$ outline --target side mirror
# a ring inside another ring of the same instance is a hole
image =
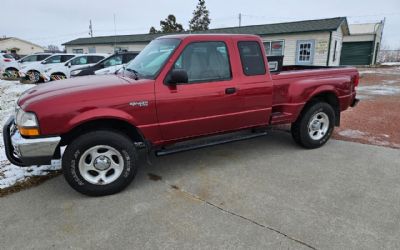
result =
[[[170,73],[166,83],[169,85],[175,85],[181,83],[188,83],[188,75],[186,71],[182,69],[173,69]]]
[[[65,65],[70,68],[71,68],[72,65],[71,62],[69,62]]]

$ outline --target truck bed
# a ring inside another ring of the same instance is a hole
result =
[[[283,66],[281,71],[270,75],[273,81],[273,90],[272,113],[271,124],[283,124],[293,120],[299,113],[305,104],[304,100],[301,96],[311,96],[315,93],[323,91],[336,93],[338,97],[341,111],[347,109],[351,103],[352,97],[355,93],[354,87],[350,88],[353,78],[359,75],[357,69],[350,67],[337,67],[315,66],[302,66],[294,65],[292,66]]]

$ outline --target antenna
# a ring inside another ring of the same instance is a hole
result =
[[[113,16],[114,16],[114,39],[115,37],[114,42],[114,52],[116,52],[117,37],[116,24],[116,17],[115,12]]]
[[[90,20],[89,30],[89,34],[92,38],[93,36],[93,31],[92,20]]]
[[[242,14],[240,12],[239,14],[239,27],[241,27],[242,18]]]

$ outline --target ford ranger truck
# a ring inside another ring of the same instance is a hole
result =
[[[284,66],[279,72],[270,73],[267,59],[260,37],[252,35],[202,35],[186,34],[165,36],[155,39],[132,61],[115,75],[83,77],[39,85],[23,93],[17,102],[15,114],[5,125],[3,133],[6,155],[11,163],[22,166],[50,164],[52,159],[62,159],[63,173],[68,183],[77,191],[90,196],[110,195],[121,191],[134,179],[138,165],[138,152],[141,148],[160,156],[187,150],[264,135],[269,125],[290,124],[292,137],[302,147],[310,149],[321,147],[329,140],[335,126],[339,126],[341,112],[357,104],[355,88],[358,84],[359,76],[357,69],[337,67]],[[212,135],[215,140],[196,144],[193,139]],[[241,135],[230,138],[219,134],[235,132]],[[66,147],[64,153],[60,153],[60,147]],[[218,137],[226,138],[218,141]]]

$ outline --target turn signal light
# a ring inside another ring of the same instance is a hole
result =
[[[36,136],[40,135],[39,130],[38,128],[26,128],[20,127],[18,128],[21,135],[26,136]]]

